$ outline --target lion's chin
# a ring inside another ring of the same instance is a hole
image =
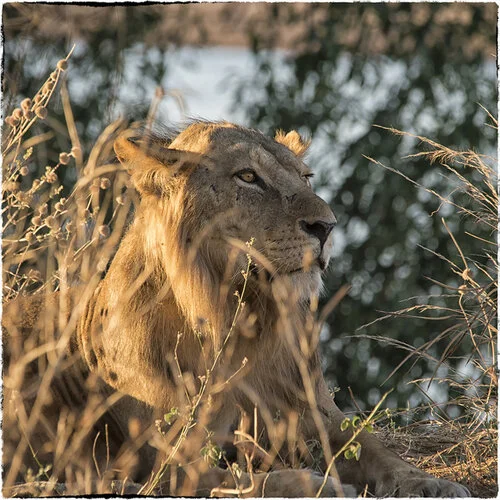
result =
[[[306,271],[302,269],[298,269],[285,274],[275,276],[272,282],[273,293],[275,297],[283,299],[292,297],[298,302],[308,301],[313,297],[318,296],[321,290],[322,285],[321,272],[315,265],[311,270]]]

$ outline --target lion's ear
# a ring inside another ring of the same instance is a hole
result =
[[[170,191],[172,184],[172,179],[189,167],[199,162],[199,155],[161,146],[156,143],[144,138],[134,138],[125,133],[118,137],[114,143],[114,148],[117,158],[126,168],[130,174],[135,187],[142,194],[164,194]]]
[[[299,157],[301,157],[305,154],[308,149],[310,145],[311,140],[304,140],[297,131],[293,130],[285,134],[282,130],[278,130],[275,136],[275,141],[285,146],[289,149],[295,154]]]

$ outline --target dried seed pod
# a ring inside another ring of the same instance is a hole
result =
[[[100,225],[98,229],[99,234],[103,237],[106,238],[110,235],[110,229],[108,225]]]
[[[121,195],[120,195],[116,197],[115,200],[118,205],[124,205],[124,197]]]
[[[33,119],[34,115],[33,111],[29,110],[31,109],[28,109],[24,110],[23,114],[26,119],[29,120]]]
[[[4,119],[5,123],[11,127],[15,127],[15,126],[18,122],[19,121],[13,118],[15,117],[9,116]]]
[[[23,166],[22,168],[21,166],[20,172],[21,176],[25,176],[28,175],[29,171],[28,167],[27,166]]]
[[[43,98],[41,94],[37,94],[34,98],[34,101],[35,105],[40,103],[41,102]]]
[[[13,112],[12,115],[14,119],[20,120],[22,118],[23,114],[22,110],[20,108],[16,108]]]
[[[104,190],[108,189],[110,187],[111,183],[109,179],[107,178],[102,178],[100,182],[100,188]]]
[[[30,204],[32,200],[32,196],[28,193],[23,191],[20,191],[15,194],[16,199],[22,204],[28,205]]]
[[[54,184],[58,179],[57,174],[54,172],[48,172],[46,175],[46,179],[47,183],[52,184]]]
[[[44,215],[48,213],[48,206],[46,203],[37,208],[40,215]]]
[[[50,75],[50,79],[56,81],[58,76],[58,72],[57,71],[53,71]]]
[[[66,165],[68,164],[70,160],[70,156],[68,153],[62,152],[59,156],[59,162],[64,165]]]
[[[52,81],[47,81],[44,85],[42,89],[42,91],[45,95],[46,94],[51,91],[54,87],[54,82]]]
[[[30,98],[25,98],[21,103],[21,107],[23,111],[24,111],[31,108],[32,104],[32,102]]]
[[[41,216],[34,216],[31,221],[34,226],[40,226],[42,222],[42,220]]]
[[[35,236],[32,231],[28,231],[25,236],[26,241],[29,243],[30,243],[34,242],[35,238]]]
[[[64,71],[67,69],[68,65],[67,61],[64,59],[62,59],[58,61],[57,65],[57,69],[62,70],[60,71]]]
[[[44,107],[39,107],[35,109],[35,113],[38,118],[42,119],[42,120],[46,118],[48,114],[47,109]]]
[[[57,218],[51,215],[45,219],[45,224],[51,229],[55,229],[59,226]]]

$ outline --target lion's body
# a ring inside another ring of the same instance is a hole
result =
[[[124,238],[107,273],[87,303],[77,328],[78,350],[89,373],[97,375],[97,389],[112,396],[115,390],[126,396],[109,411],[122,439],[131,434],[148,436],[156,418],[177,408],[185,417],[200,391],[205,390],[210,402],[201,403],[196,413],[205,428],[223,441],[230,435],[242,412],[251,416],[256,408],[258,423],[267,429],[268,441],[275,446],[278,438],[272,427],[276,415],[281,415],[289,430],[295,421],[305,442],[316,438],[326,449],[326,459],[350,437],[339,430],[343,415],[334,404],[321,375],[317,345],[319,332],[311,326],[315,301],[320,289],[321,273],[330,259],[334,218],[329,206],[312,192],[307,180],[309,170],[300,158],[307,147],[295,132],[270,139],[257,132],[229,124],[195,123],[168,144],[159,137],[140,138],[138,144],[123,137],[114,144],[119,159],[127,166],[141,198],[135,219]],[[411,493],[459,494],[465,492],[456,485],[431,478],[392,455],[374,438],[364,432],[358,438],[362,445],[361,461],[337,461],[341,481],[362,488],[366,483],[376,494]],[[264,483],[260,475],[247,494],[281,496],[314,493],[323,480],[305,471],[274,471]],[[206,492],[232,478],[226,470],[204,468],[193,491]],[[145,445],[139,462],[141,473],[148,473],[155,464],[155,450]],[[339,492],[330,481],[322,494]],[[185,447],[185,463],[197,455]],[[207,435],[198,429],[198,442],[201,447]],[[131,419],[141,428],[132,432]],[[212,379],[204,390],[207,375]],[[251,266],[245,254],[251,253]]]

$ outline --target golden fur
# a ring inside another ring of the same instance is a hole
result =
[[[87,369],[98,376],[97,389],[107,394],[117,391],[125,396],[109,411],[124,440],[130,433],[130,421],[134,417],[144,432],[153,426],[154,419],[178,407],[181,421],[186,418],[207,376],[211,378],[206,394],[211,394],[195,413],[202,422],[193,432],[200,447],[206,439],[205,429],[224,445],[241,415],[257,415],[259,429],[264,429],[269,448],[286,447],[273,422],[279,414],[285,429],[291,429],[293,422],[302,441],[320,440],[327,459],[349,439],[350,434],[339,429],[344,417],[331,398],[321,374],[318,351],[318,332],[311,327],[314,307],[321,285],[321,272],[327,267],[332,248],[332,228],[336,220],[329,206],[312,192],[308,180],[310,173],[302,158],[308,146],[295,131],[286,134],[279,132],[273,140],[256,131],[230,124],[197,122],[171,140],[135,129],[115,140],[116,155],[129,172],[141,199],[134,221],[120,245],[109,270],[86,307],[77,330],[78,348]],[[362,449],[360,461],[337,459],[337,470],[346,495],[367,486],[376,495],[466,496],[467,491],[459,485],[427,475],[395,456],[370,434],[363,432],[358,438]],[[278,470],[265,474],[241,474],[240,483],[248,496],[313,496],[324,479],[306,470]],[[195,477],[188,473],[200,450],[184,446],[174,460],[188,470],[182,494],[206,494],[218,487],[235,488],[235,480],[228,470],[197,465]],[[137,474],[147,475],[154,466],[155,450],[147,445],[141,448]],[[321,494],[334,497],[341,493],[339,483],[330,478]],[[245,289],[243,309],[234,295]]]

